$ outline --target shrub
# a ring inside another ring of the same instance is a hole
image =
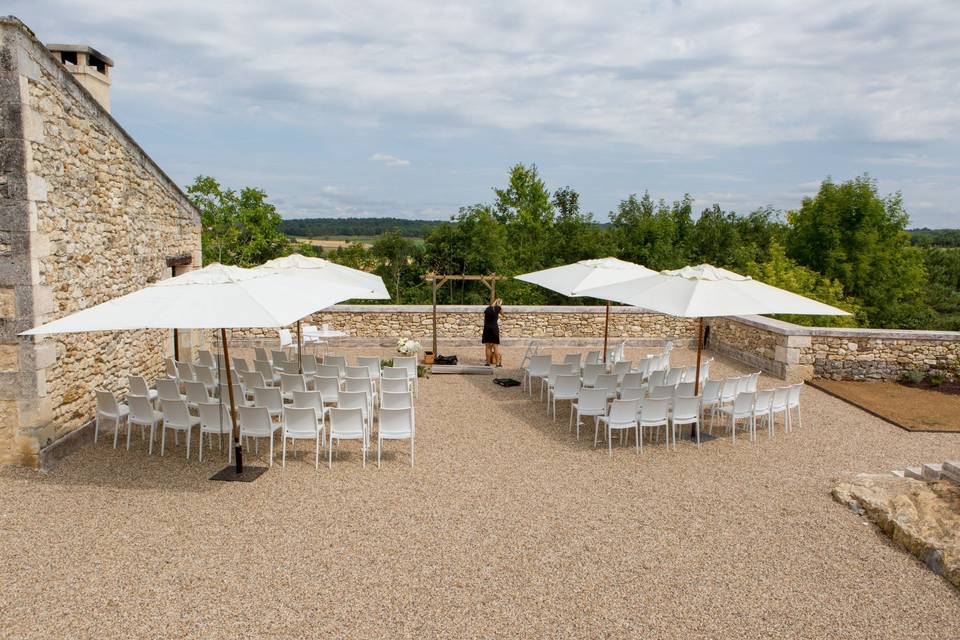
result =
[[[929,381],[932,387],[938,387],[942,385],[945,381],[945,375],[941,373],[938,373],[929,375]]]
[[[919,369],[915,369],[905,373],[901,376],[901,380],[908,383],[915,384],[920,384],[924,380],[925,376],[924,372]]]

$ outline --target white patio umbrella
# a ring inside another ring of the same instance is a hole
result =
[[[583,260],[575,263],[515,276],[519,280],[535,284],[570,297],[584,296],[583,291],[615,284],[626,281],[631,281],[648,276],[656,275],[657,272],[637,264],[611,257],[597,259]],[[605,363],[607,356],[607,350],[610,304],[607,298],[605,320],[603,357]]]
[[[595,288],[581,292],[580,294],[619,302],[674,316],[699,318],[698,329],[695,393],[699,393],[699,377],[703,332],[703,318],[757,314],[836,315],[851,315],[845,311],[730,271],[706,264],[674,270],[666,270],[654,275]]]
[[[257,268],[280,270],[312,281],[314,287],[338,286],[355,290],[354,294],[345,299],[391,299],[387,289],[381,277],[374,274],[340,265],[321,258],[309,257],[298,254],[294,254],[268,261]],[[302,348],[301,319],[296,320],[298,367],[302,374]]]
[[[250,328],[286,326],[303,317],[351,297],[356,289],[332,285],[318,288],[315,282],[294,274],[268,269],[250,269],[214,264],[155,284],[24,332],[19,335],[33,336],[53,334],[164,328],[220,329],[225,362],[230,362],[226,333],[226,328]],[[226,370],[230,400],[237,475],[242,473],[242,454],[236,408],[229,365]]]

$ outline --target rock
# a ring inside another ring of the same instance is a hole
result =
[[[932,570],[960,589],[960,486],[948,481],[940,481],[929,483],[910,478],[903,478],[888,474],[860,474],[850,481],[838,484],[831,493],[837,501],[866,516],[894,541],[912,553]]]

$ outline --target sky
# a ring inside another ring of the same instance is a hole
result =
[[[536,164],[551,190],[568,185],[580,192],[582,207],[602,220],[628,195],[646,191],[672,201],[689,192],[699,210],[715,203],[743,214],[763,205],[793,210],[829,176],[842,181],[868,172],[883,193],[902,192],[913,226],[960,227],[960,4],[957,0],[629,1],[395,2],[103,0],[80,7],[75,0],[9,0],[5,5],[45,42],[89,44],[113,59],[112,114],[181,186],[203,173],[231,187],[256,186],[265,190],[285,218],[384,216],[445,219],[463,206],[491,200],[514,163]]]

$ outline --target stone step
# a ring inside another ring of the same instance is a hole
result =
[[[929,464],[923,464],[921,472],[924,480],[929,481],[936,481],[940,479],[942,465],[938,463],[931,463]]]
[[[904,471],[905,477],[919,480],[923,480],[922,469],[921,467],[907,467]]]
[[[947,479],[951,480],[956,483],[960,484],[960,460],[956,460],[952,461],[946,461],[942,464],[941,473],[941,477]]]
[[[899,469],[895,469],[890,472],[892,476],[900,477],[900,478],[904,477],[904,471]]]

